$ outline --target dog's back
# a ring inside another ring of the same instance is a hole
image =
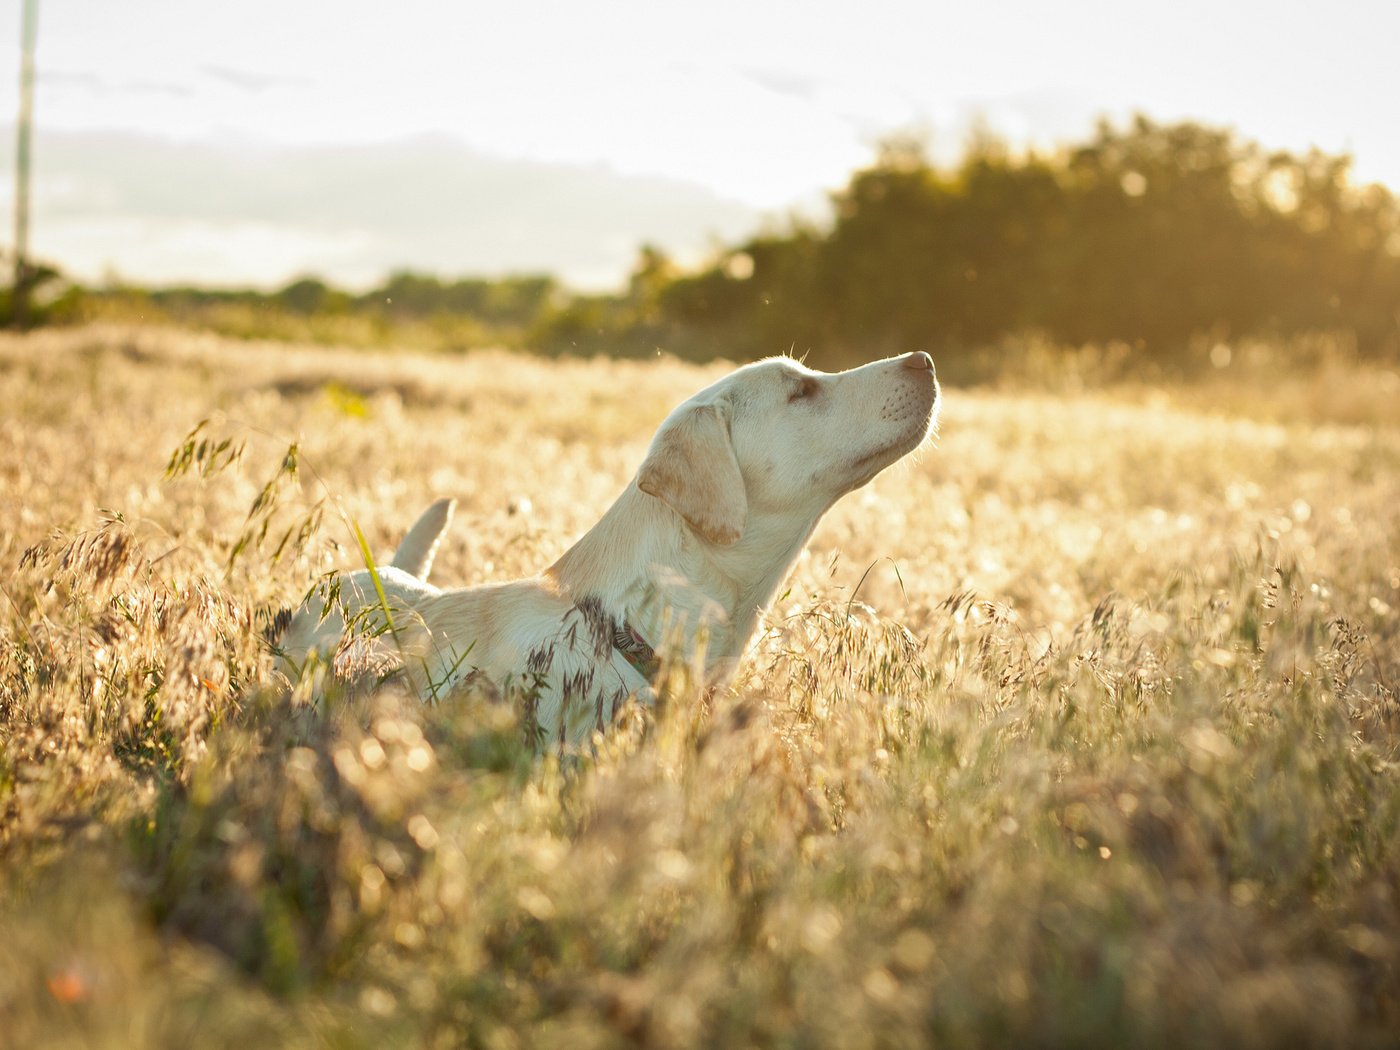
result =
[[[367,661],[385,647],[379,641],[390,626],[384,615],[385,604],[397,630],[401,620],[406,624],[412,621],[415,609],[427,598],[441,592],[427,581],[437,551],[455,508],[455,499],[436,500],[418,519],[398,547],[390,564],[371,571],[367,568],[339,575],[316,588],[290,618],[279,637],[271,641],[277,656],[277,669],[294,681],[311,662],[332,663],[345,640],[364,651],[355,654],[354,662]]]

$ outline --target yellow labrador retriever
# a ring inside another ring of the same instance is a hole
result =
[[[602,519],[539,576],[502,584],[441,590],[426,582],[434,551],[453,511],[450,500],[429,507],[375,583],[366,569],[339,578],[333,602],[311,599],[291,617],[278,647],[280,668],[295,677],[313,655],[326,659],[358,643],[401,666],[421,698],[438,699],[483,677],[521,705],[527,737],[538,747],[578,745],[607,727],[628,696],[650,702],[658,647],[700,660],[709,685],[720,684],[731,674],[779,586],[824,513],[839,499],[921,444],[935,424],[940,393],[930,355],[919,351],[834,374],[816,372],[789,358],[771,358],[736,370],[679,405],[662,423],[635,477]],[[394,620],[393,641],[383,632],[381,588]],[[369,624],[371,631],[345,632],[347,619]]]

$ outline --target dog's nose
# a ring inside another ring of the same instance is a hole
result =
[[[934,364],[930,355],[922,351],[907,354],[902,361],[902,366],[908,369],[916,371],[934,371]]]

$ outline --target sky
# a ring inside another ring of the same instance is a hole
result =
[[[581,287],[620,282],[646,240],[688,262],[793,210],[819,215],[825,196],[871,159],[881,138],[909,129],[928,137],[936,156],[949,160],[980,123],[1020,146],[1052,146],[1084,138],[1099,115],[1189,119],[1230,126],[1271,148],[1351,151],[1358,179],[1399,186],[1400,2],[1002,0],[977,4],[899,0],[677,3],[661,0],[467,2],[351,0],[40,0],[33,251],[83,278],[273,285],[305,271],[364,286],[393,267],[412,266],[451,274],[550,270]],[[19,56],[19,4],[0,8],[0,53]],[[17,64],[0,64],[0,115],[17,111]],[[12,197],[13,125],[3,129],[3,193]]]

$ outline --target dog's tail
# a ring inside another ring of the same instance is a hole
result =
[[[407,534],[394,554],[391,564],[426,582],[443,535],[452,517],[456,503],[455,499],[441,499],[431,505],[420,517]]]

